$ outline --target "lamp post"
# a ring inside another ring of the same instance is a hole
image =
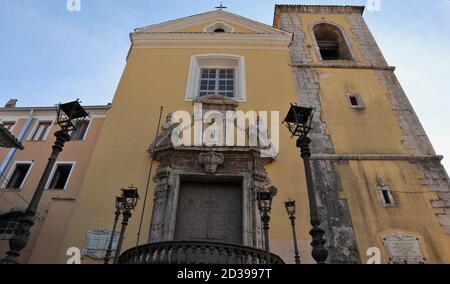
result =
[[[296,226],[295,222],[296,218],[296,202],[293,200],[289,200],[285,202],[285,206],[288,214],[291,221],[291,225],[293,233],[294,248],[295,256],[295,263],[297,264],[301,264],[296,234]]]
[[[122,189],[122,196],[121,196],[123,203],[123,211],[122,216],[123,214],[122,225],[121,230],[117,246],[114,259],[114,264],[118,264],[119,258],[124,237],[128,223],[128,220],[132,217],[131,211],[135,209],[137,202],[139,198],[138,189],[132,185],[131,187]]]
[[[7,253],[7,257],[0,262],[6,264],[18,264],[18,258],[22,249],[23,249],[27,246],[31,233],[31,229],[34,224],[34,216],[36,215],[39,203],[45,189],[45,185],[49,178],[58,156],[63,149],[65,142],[70,141],[70,137],[69,132],[76,130],[79,123],[85,120],[88,115],[78,101],[58,105],[57,114],[57,124],[62,128],[54,134],[56,136],[56,140],[44,171],[31,200],[24,214],[24,217],[20,219],[14,235],[9,242],[10,249]]]
[[[258,190],[257,193],[258,207],[261,215],[261,219],[263,227],[264,234],[265,252],[265,263],[270,265],[270,251],[269,234],[269,230],[270,214],[272,203],[273,197],[275,197],[277,193],[277,188],[273,186],[266,190]]]
[[[328,257],[328,249],[325,247],[326,241],[323,237],[326,232],[320,228],[321,223],[319,218],[316,198],[310,162],[311,153],[310,148],[311,139],[307,136],[312,128],[312,122],[314,111],[314,109],[302,107],[295,105],[291,105],[291,107],[284,122],[287,127],[293,136],[298,137],[296,146],[300,148],[305,170],[309,201],[310,211],[310,220],[312,227],[310,234],[312,237],[312,255],[318,264],[324,264]]]
[[[116,197],[115,202],[115,215],[113,227],[111,234],[110,240],[108,246],[105,256],[104,260],[104,264],[109,264],[109,259],[110,261],[112,251],[112,247],[115,236],[117,225],[119,218],[122,212],[123,206],[123,198],[121,197]]]

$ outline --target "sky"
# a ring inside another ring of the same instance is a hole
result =
[[[106,104],[112,100],[123,70],[130,44],[129,35],[135,28],[213,10],[221,1],[201,0],[80,0],[81,11],[71,11],[67,9],[67,0],[0,0],[0,36],[2,40],[0,47],[0,105],[4,104],[11,98],[19,99],[17,106],[48,106],[78,98],[86,105]],[[450,63],[450,0],[330,0],[326,1],[316,0],[276,1],[266,0],[227,0],[222,3],[233,13],[271,25],[275,4],[320,4],[343,5],[365,5],[372,8],[366,10],[364,17],[389,64],[397,67],[396,74],[407,94],[438,154],[446,156],[443,164],[450,170],[450,110],[450,73],[447,67]]]

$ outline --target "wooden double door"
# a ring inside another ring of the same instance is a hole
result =
[[[243,244],[243,221],[242,183],[235,181],[219,181],[213,182],[191,181],[182,181],[180,185],[176,219],[175,234],[174,239],[180,241],[198,240],[203,241],[222,242],[238,244]]]

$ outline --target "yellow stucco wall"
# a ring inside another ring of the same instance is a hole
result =
[[[389,99],[386,95],[387,91],[385,87],[379,83],[375,72],[371,70],[341,69],[317,69],[315,73],[317,81],[320,82],[320,99],[323,110],[322,118],[321,119],[327,123],[327,132],[331,135],[336,153],[345,153],[388,154],[392,153],[401,154],[411,154],[410,150],[405,149],[402,143],[403,135],[391,106]],[[355,109],[351,108],[345,93],[357,92],[361,100],[364,105],[364,109]]]
[[[146,150],[154,138],[160,106],[165,106],[164,117],[169,112],[180,110],[193,111],[192,102],[184,102],[190,60],[191,56],[201,54],[231,54],[245,57],[246,67],[247,102],[239,104],[238,110],[254,110],[280,111],[283,117],[287,111],[290,103],[296,100],[295,86],[291,69],[288,65],[289,53],[285,45],[283,50],[262,50],[253,45],[257,49],[241,49],[237,48],[227,49],[220,44],[220,48],[185,48],[159,49],[133,48],[113,102],[112,108],[109,112],[102,130],[87,173],[83,183],[79,200],[76,204],[63,247],[83,247],[88,229],[111,226],[113,215],[113,200],[121,187],[133,184],[138,187],[143,196],[150,158]],[[281,152],[275,164],[267,166],[272,183],[280,188],[280,193],[275,202],[272,219],[272,239],[292,245],[289,219],[286,215],[283,202],[289,197],[301,201],[298,207],[303,209],[298,222],[307,223],[307,200],[304,185],[303,170],[294,142],[283,127],[281,131]],[[130,248],[136,244],[137,229],[142,208],[142,200],[140,200],[139,207],[131,221],[125,242],[124,249]],[[154,184],[151,183],[141,239],[141,243],[147,243]],[[299,229],[299,238],[307,239],[307,229]],[[64,263],[66,250],[61,250],[59,260]],[[204,46],[205,42],[196,44]],[[249,43],[246,48],[252,48]],[[292,180],[299,181],[293,184]]]
[[[341,197],[347,199],[349,206],[357,239],[363,262],[367,261],[369,257],[364,253],[371,247],[381,247],[383,261],[387,263],[382,237],[396,231],[400,231],[421,237],[421,245],[428,263],[450,263],[450,237],[438,222],[436,215],[444,213],[442,209],[433,209],[430,200],[437,200],[437,194],[429,190],[427,186],[423,186],[417,181],[424,176],[413,163],[401,161],[353,161],[346,165],[340,165],[338,169],[344,190]],[[397,206],[393,208],[383,208],[377,186],[377,178],[390,185]]]

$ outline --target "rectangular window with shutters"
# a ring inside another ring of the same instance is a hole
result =
[[[51,129],[52,121],[39,121],[30,139],[32,141],[44,141],[47,137],[50,130]]]
[[[67,186],[71,174],[74,166],[74,162],[62,162],[56,164],[50,176],[49,183],[48,181],[46,189],[57,190],[65,190]]]
[[[199,94],[200,97],[214,94],[221,95],[232,98],[235,96],[235,70],[230,68],[226,69],[201,69],[200,83]]]
[[[84,120],[86,121],[83,121],[77,125],[77,129],[72,132],[71,135],[71,141],[80,141],[85,139],[90,123],[90,121],[88,120]]]

